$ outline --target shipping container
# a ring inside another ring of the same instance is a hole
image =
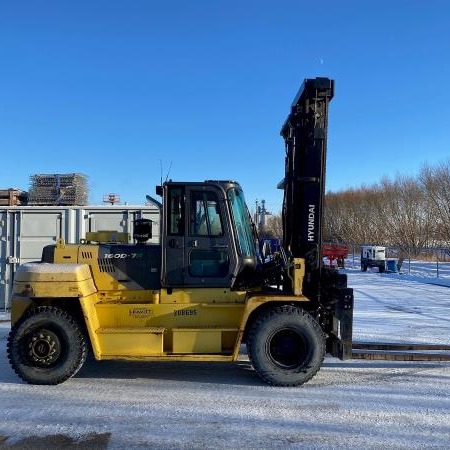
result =
[[[134,220],[141,218],[152,220],[152,238],[148,243],[160,243],[160,221],[159,208],[152,206],[125,206],[25,206],[0,208],[0,311],[9,309],[9,298],[16,269],[19,264],[40,260],[43,247],[50,244],[55,244],[58,239],[63,239],[68,243],[78,243],[85,238],[87,232],[93,232],[107,230],[129,233],[132,242]]]

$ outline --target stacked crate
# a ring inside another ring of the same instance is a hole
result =
[[[30,177],[30,185],[28,203],[30,205],[48,206],[53,205],[76,206],[82,206],[87,204],[88,198],[88,194],[87,179],[85,175],[76,173],[70,174],[35,174]]]
[[[27,192],[22,191],[18,189],[12,188],[7,189],[0,189],[0,206],[22,206],[27,204]]]

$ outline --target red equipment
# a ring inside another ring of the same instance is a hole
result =
[[[330,267],[333,266],[333,263],[336,259],[338,267],[344,268],[344,261],[348,256],[349,250],[347,245],[342,243],[326,243],[322,245],[322,256],[327,257],[329,261]]]

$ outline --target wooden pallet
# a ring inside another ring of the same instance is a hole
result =
[[[27,196],[28,198],[27,192],[22,191],[17,189],[0,189],[0,206],[21,206],[27,204]]]

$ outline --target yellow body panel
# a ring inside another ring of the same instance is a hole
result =
[[[245,303],[246,291],[231,291],[230,289],[222,288],[187,288],[185,289],[173,289],[170,295],[168,294],[167,289],[162,289],[160,295],[160,303],[207,303],[216,304]]]
[[[178,353],[196,353],[217,354],[222,352],[222,331],[213,329],[173,329],[173,353],[177,354]]]
[[[86,241],[92,242],[107,243],[121,243],[126,244],[130,241],[130,237],[129,233],[124,232],[120,232],[112,230],[102,230],[95,232],[86,232]]]
[[[301,287],[304,274],[304,260],[295,260],[289,275],[296,295],[267,294],[254,292],[235,291],[225,288],[181,288],[153,290],[132,289],[114,279],[110,274],[102,272],[91,262],[96,260],[98,253],[98,245],[66,246],[60,242],[55,253],[55,264],[31,263],[21,266],[16,274],[12,307],[13,325],[31,304],[50,304],[61,300],[79,302],[95,358],[100,359],[182,360],[223,361],[236,360],[249,317],[259,307],[269,302],[309,302],[307,298],[301,295]]]
[[[305,274],[305,266],[304,259],[300,258],[293,258],[293,291],[294,295],[299,296],[302,294],[302,289],[303,281]]]
[[[25,297],[60,297],[62,292],[64,297],[83,297],[91,294],[97,291],[90,272],[89,266],[84,264],[59,264],[37,263],[29,263],[20,265],[15,275],[13,294]]]
[[[146,356],[159,356],[163,355],[163,338],[164,328],[100,328],[96,330],[96,335],[101,353],[102,357],[126,355],[135,357]]]
[[[12,296],[11,303],[11,325],[14,326],[16,322],[17,322],[33,303],[31,299],[27,297],[23,297],[15,295]]]
[[[171,355],[193,353],[209,354],[216,353],[221,361],[224,354],[233,355],[237,339],[239,328],[245,308],[245,303],[212,304],[204,303],[163,304],[159,303],[113,303],[109,301],[102,301],[102,295],[95,294],[80,300],[95,357],[100,360],[110,356],[139,358],[141,356]],[[158,338],[148,336],[156,329],[163,329]]]

